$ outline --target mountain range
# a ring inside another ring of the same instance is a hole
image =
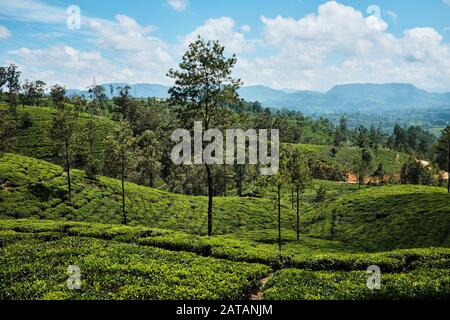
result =
[[[279,90],[260,85],[242,87],[239,91],[240,97],[251,102],[259,101],[263,106],[274,108],[285,108],[300,111],[306,114],[317,114],[357,112],[382,113],[387,111],[424,109],[446,107],[450,107],[450,93],[431,93],[410,84],[394,83],[387,84],[352,84],[338,85],[326,92],[291,90]],[[131,85],[131,94],[135,97],[147,98],[148,97],[167,98],[169,86],[142,83]],[[121,83],[103,84],[107,95],[111,97],[111,86],[117,93],[117,88],[126,84]],[[89,92],[71,89],[67,93],[89,96]]]

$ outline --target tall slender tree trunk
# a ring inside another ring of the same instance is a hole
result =
[[[122,191],[122,206],[123,224],[126,225],[127,225],[126,205],[125,196],[125,162],[124,155],[122,155],[121,172]]]
[[[206,167],[207,174],[208,192],[208,214],[207,212],[208,220],[208,236],[212,236],[213,230],[213,216],[212,212],[213,206],[213,195],[214,197],[213,190],[213,183],[212,178],[211,169],[209,165],[205,165]]]
[[[294,189],[292,186],[291,191],[291,199],[292,211],[294,208]]]
[[[281,207],[281,186],[278,185],[277,188],[277,192],[278,218],[278,237],[279,251],[281,251],[282,250],[281,245]]]
[[[448,142],[448,172],[447,170],[448,174],[448,192],[450,195],[450,133],[449,131]]]
[[[297,185],[296,194],[296,204],[297,222],[296,230],[297,232],[297,241],[301,240],[300,239],[300,203],[300,195],[299,188]]]
[[[65,143],[65,163],[67,175],[68,189],[68,197],[69,203],[72,207],[72,190],[71,181],[70,170],[69,151],[69,144],[66,140]]]

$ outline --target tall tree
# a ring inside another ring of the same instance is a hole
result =
[[[107,104],[108,98],[106,94],[106,91],[104,87],[99,85],[89,89],[89,91],[92,100],[90,106],[90,113],[96,115],[94,114],[99,114],[99,113],[107,108]]]
[[[22,86],[22,103],[23,105],[27,104],[32,105],[39,105],[39,100],[44,96],[45,88],[46,84],[42,81],[39,80],[30,82],[31,81],[25,80],[25,82]]]
[[[74,153],[72,148],[77,130],[79,113],[64,104],[65,88],[58,85],[56,85],[51,88],[51,95],[53,102],[57,109],[53,116],[50,129],[50,136],[53,142],[58,155],[62,158],[67,176],[68,190],[68,200],[70,205],[72,205],[72,187],[70,171]]]
[[[96,179],[96,176],[100,173],[101,169],[101,158],[98,153],[97,145],[99,141],[99,132],[97,122],[93,117],[86,122],[86,124],[83,129],[78,136],[79,140],[79,146],[83,149],[81,152],[83,156],[83,166],[86,174],[88,178],[92,179]]]
[[[118,112],[121,116],[121,120],[127,120],[130,124],[134,123],[136,116],[136,112],[137,108],[134,100],[130,94],[131,87],[127,85],[125,86],[117,88],[118,92],[118,96],[114,97],[113,100],[116,106]]]
[[[344,117],[343,116],[340,120],[339,125],[335,132],[334,143],[335,146],[338,147],[347,142],[348,140],[348,122],[346,118]]]
[[[20,91],[20,78],[21,72],[19,71],[17,66],[13,64],[12,64],[7,68],[6,75],[6,80],[7,80],[6,84],[8,88],[9,102],[10,110],[15,119],[17,120],[17,97]]]
[[[138,183],[146,185],[153,188],[155,185],[155,181],[159,176],[161,169],[161,161],[162,153],[159,134],[156,132],[147,130],[142,133],[137,140],[137,163]]]
[[[321,209],[321,216],[323,219],[324,215],[324,203],[326,199],[327,191],[324,187],[325,186],[320,185],[318,189],[316,190],[316,194],[314,199],[313,201],[319,204],[319,205]]]
[[[125,180],[133,165],[133,149],[135,141],[131,127],[128,121],[121,121],[113,126],[112,130],[105,140],[105,171],[110,175],[115,177],[120,176],[121,180],[122,194],[122,223],[126,225],[128,222],[126,208],[125,185]]]
[[[435,148],[436,156],[436,161],[440,168],[447,171],[450,175],[450,126],[447,126],[442,132],[441,136],[438,141]],[[447,186],[448,188],[448,193],[450,193],[450,177],[449,177]]]
[[[2,66],[0,66],[0,96],[2,95],[3,91],[3,87],[6,85],[7,81],[7,68]]]
[[[306,188],[311,182],[310,170],[308,166],[299,149],[295,148],[289,151],[287,163],[287,168],[291,184],[295,190],[296,194],[296,225],[297,241],[300,237],[300,195]]]
[[[372,170],[373,162],[373,156],[371,152],[367,149],[363,148],[365,149],[361,149],[361,154],[357,156],[354,160],[354,168],[357,174],[358,178],[359,189],[363,185],[365,181],[365,177],[369,174],[370,170]]]
[[[187,52],[185,53],[179,66],[179,70],[169,70],[168,77],[175,79],[175,84],[169,91],[171,104],[183,106],[178,111],[178,117],[184,125],[188,125],[191,129],[194,121],[202,121],[205,130],[219,127],[224,121],[221,110],[225,105],[238,100],[237,90],[242,84],[239,79],[234,79],[231,74],[233,68],[237,61],[236,57],[226,58],[224,54],[225,48],[217,41],[206,41],[200,38],[190,44]],[[213,233],[213,203],[214,191],[212,171],[211,165],[205,164],[205,169],[207,174],[208,196],[208,234],[210,237]]]
[[[10,113],[5,110],[0,110],[0,124],[1,122],[0,129],[0,157],[4,154],[2,153],[12,150],[14,145],[16,133],[18,127],[18,123],[12,118]]]

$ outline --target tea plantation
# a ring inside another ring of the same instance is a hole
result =
[[[295,216],[286,195],[282,210],[282,252],[278,252],[276,210],[274,201],[270,199],[215,197],[215,237],[206,237],[206,198],[180,195],[127,183],[126,190],[130,226],[121,226],[120,181],[105,177],[89,180],[82,171],[73,170],[74,207],[65,205],[66,180],[61,167],[44,161],[14,154],[5,154],[0,160],[0,299],[247,299],[256,294],[264,299],[410,299],[427,298],[448,299],[450,294],[450,249],[449,236],[450,199],[443,188],[416,186],[388,186],[361,189],[328,181],[314,181],[330,191],[322,210],[313,200],[314,190],[307,190],[302,197],[301,223],[302,235],[297,242],[295,232]],[[382,289],[374,291],[366,288],[367,268],[377,264],[382,270]],[[66,285],[69,265],[76,265],[81,269],[82,290],[69,290]],[[269,279],[265,285],[259,285],[261,279]]]
[[[90,223],[18,219],[0,219],[0,299],[237,299],[246,298],[257,289],[258,279],[270,276],[269,283],[262,288],[265,299],[324,299],[397,298],[444,297],[449,294],[448,280],[450,264],[450,249],[439,248],[402,250],[380,253],[326,253],[318,246],[296,255],[279,254],[272,248],[250,240],[238,240],[220,236],[211,238],[165,230]],[[375,295],[365,287],[366,278],[361,270],[372,264],[378,264],[383,271],[383,278],[389,286]],[[82,290],[70,290],[66,287],[67,269],[71,265],[79,266],[81,272]]]
[[[97,180],[87,180],[83,171],[71,170],[74,191],[73,208],[66,204],[67,183],[61,167],[37,159],[11,154],[5,154],[0,160],[0,186],[0,216],[5,216],[19,218],[36,217],[42,219],[58,219],[95,222],[121,223],[121,185],[119,180],[99,176]],[[207,197],[196,197],[174,194],[141,186],[131,183],[126,183],[126,198],[129,224],[158,227],[202,234],[207,232],[206,220],[204,215],[207,205]],[[215,202],[215,233],[219,234],[228,233],[238,230],[253,230],[262,228],[272,228],[276,226],[276,219],[275,202],[265,199],[226,197],[216,197]],[[284,217],[285,224],[289,224],[295,218],[290,209],[286,207],[286,211],[291,213]]]
[[[49,161],[53,163],[60,163],[60,158],[56,155],[48,132],[55,110],[54,108],[44,107],[24,106],[26,107],[18,107],[17,110],[19,119],[27,115],[30,121],[29,126],[20,129],[17,139],[16,152],[35,158]],[[97,151],[103,148],[102,142],[111,126],[111,120],[105,117],[94,117],[94,121],[96,121],[98,130],[98,135],[96,138],[96,146],[94,151]],[[91,115],[84,113],[80,113],[79,126],[85,126]],[[0,109],[7,109],[7,105],[3,104],[0,104]]]
[[[445,188],[405,185],[394,185],[381,187],[369,188],[345,195],[329,202],[326,208],[326,218],[310,226],[308,231],[322,237],[332,234],[330,230],[334,228],[335,238],[344,242],[351,243],[365,250],[382,250],[398,248],[406,248],[436,246],[450,246],[450,198]],[[333,215],[335,223],[333,227]]]

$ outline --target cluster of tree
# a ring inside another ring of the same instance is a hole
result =
[[[436,142],[437,138],[433,134],[428,131],[423,130],[420,126],[411,126],[406,129],[397,124],[395,126],[392,134],[389,138],[387,142],[387,146],[393,149],[397,150],[413,155],[418,158],[425,159],[433,159],[433,146]]]
[[[410,126],[407,130],[396,124],[392,133],[390,136],[382,130],[380,126],[377,128],[373,126],[366,128],[363,124],[354,129],[350,129],[346,118],[342,117],[334,133],[333,146],[338,147],[345,145],[348,146],[357,146],[361,148],[370,148],[375,150],[381,147],[395,150],[409,154],[422,159],[433,159],[433,146],[436,142],[436,137],[428,131],[423,129],[419,126]]]

